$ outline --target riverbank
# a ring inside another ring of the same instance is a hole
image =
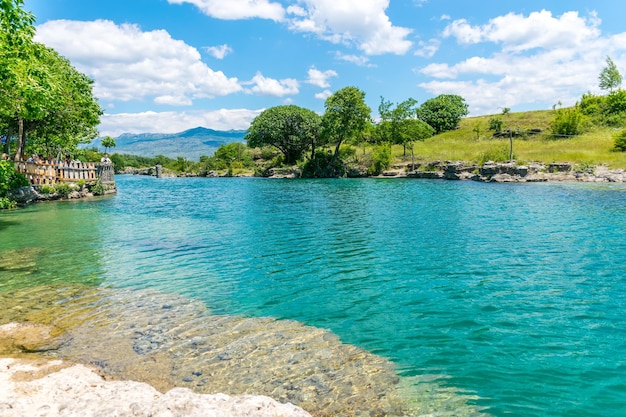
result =
[[[393,164],[390,168],[377,175],[368,175],[366,168],[353,167],[347,170],[346,176],[350,178],[404,178],[454,180],[468,180],[482,182],[508,183],[543,182],[612,182],[621,183],[626,182],[626,172],[622,169],[612,170],[603,165],[594,166],[585,164],[579,165],[574,165],[567,162],[545,164],[541,163],[521,164],[514,162],[499,163],[487,162],[482,165],[473,164],[461,161],[445,161],[438,160],[429,162]],[[139,168],[127,167],[121,174],[156,176],[162,178],[187,177],[198,177],[199,175],[191,173],[178,173],[166,169],[160,170],[155,167]],[[267,171],[266,178],[283,179],[293,179],[302,177],[300,167],[288,167],[272,168]],[[253,172],[223,173],[211,170],[205,177],[250,177],[254,176]]]

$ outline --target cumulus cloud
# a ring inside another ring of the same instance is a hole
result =
[[[251,81],[244,83],[245,85],[254,85],[246,91],[253,93],[264,95],[282,97],[288,95],[294,95],[299,93],[299,83],[296,79],[288,78],[279,80],[265,77],[258,71]]]
[[[359,66],[370,67],[374,66],[369,62],[369,58],[365,56],[360,56],[349,54],[345,54],[338,52],[334,55],[337,59],[352,63]]]
[[[234,109],[221,109],[213,111],[169,112],[153,112],[106,114],[102,116],[99,129],[101,135],[118,136],[124,133],[177,133],[194,127],[201,126],[217,130],[246,130],[252,121],[262,110]]]
[[[354,45],[368,55],[377,55],[389,53],[404,55],[412,46],[412,42],[406,39],[413,31],[408,28],[394,26],[385,12],[389,5],[389,0],[301,0],[302,7],[287,9],[290,14],[290,28],[295,31],[302,32],[312,32],[321,38],[334,43],[340,43],[348,45]]]
[[[182,4],[186,3],[193,4],[208,16],[220,19],[229,20],[257,18],[268,19],[276,21],[282,21],[286,12],[280,3],[266,0],[167,0],[171,4]]]
[[[224,59],[226,55],[227,55],[233,52],[233,49],[229,46],[225,44],[219,46],[215,46],[205,47],[204,50],[217,59]]]
[[[337,72],[333,70],[329,70],[323,71],[318,70],[314,67],[311,67],[308,71],[308,78],[306,82],[321,88],[326,88],[330,87],[330,83],[328,81],[329,78],[338,76]]]
[[[418,48],[415,53],[415,55],[420,56],[426,58],[430,58],[435,55],[439,48],[441,43],[441,41],[437,39],[431,39],[428,41],[420,41],[418,44]]]
[[[243,90],[237,79],[227,77],[222,71],[215,71],[202,62],[198,50],[179,40],[175,40],[165,30],[158,30],[143,32],[137,25],[127,24],[118,25],[111,21],[101,20],[87,22],[79,21],[58,20],[45,23],[37,27],[36,40],[56,49],[59,53],[69,58],[79,71],[83,72],[95,79],[94,94],[102,100],[115,100],[126,101],[150,98],[161,104],[178,105],[189,105],[193,98],[210,98],[235,93]]]
[[[316,99],[325,100],[332,95],[332,92],[329,90],[325,90],[321,92],[314,95],[314,96]]]
[[[587,17],[580,16],[577,12],[569,12],[554,17],[550,12],[543,10],[525,16],[512,13],[492,19],[484,25],[472,25],[464,19],[452,21],[445,29],[443,35],[471,48],[475,44],[482,44],[481,51],[491,45],[497,48],[495,52],[488,56],[475,55],[455,63],[433,63],[417,70],[421,75],[435,79],[418,84],[432,94],[460,94],[469,102],[471,114],[497,113],[502,106],[515,109],[516,105],[543,104],[548,108],[558,100],[571,106],[583,92],[597,90],[598,75],[605,63],[605,56],[611,55],[617,64],[626,63],[626,33],[603,36],[599,28],[600,21],[594,11]]]

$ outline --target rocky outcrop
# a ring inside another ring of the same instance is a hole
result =
[[[253,417],[310,417],[309,413],[289,403],[281,404],[268,397],[247,395],[239,396],[196,394],[185,388],[175,388],[163,394],[148,384],[130,381],[108,381],[91,369],[82,365],[71,365],[61,361],[0,359],[0,417],[43,416],[57,417],[112,416],[163,417]]]
[[[35,323],[20,323],[12,322],[0,326],[0,354],[13,354],[20,353],[41,352],[58,349],[65,339],[57,335],[61,332],[53,326]]]

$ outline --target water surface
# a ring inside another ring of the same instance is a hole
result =
[[[391,361],[402,378],[433,379],[463,395],[467,403],[496,416],[620,416],[626,406],[626,186],[611,184],[493,184],[416,180],[370,180],[161,179],[118,176],[118,195],[107,199],[43,204],[0,215],[0,292],[45,284],[71,284],[178,294],[203,303],[213,315],[285,319],[332,331],[342,341]],[[21,256],[19,264],[5,260]]]

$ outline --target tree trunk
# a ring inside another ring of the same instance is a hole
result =
[[[18,118],[18,132],[17,145],[15,157],[15,161],[23,161],[26,138],[24,130],[24,121],[22,118]]]
[[[10,140],[13,134],[13,131],[12,126],[10,123],[8,129],[6,136],[5,142],[3,148],[3,153],[7,154],[8,156],[10,153]]]

